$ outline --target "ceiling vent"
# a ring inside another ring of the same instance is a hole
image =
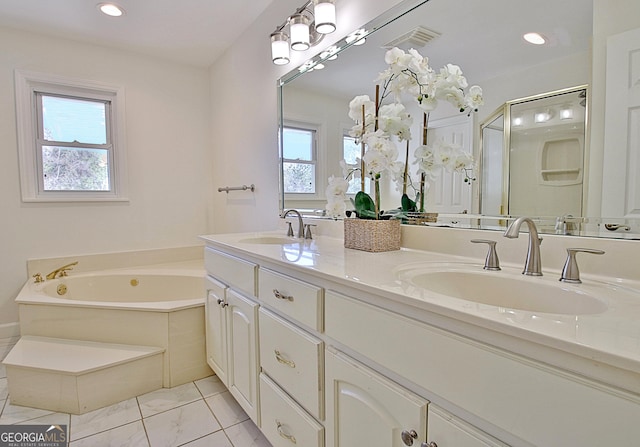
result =
[[[417,49],[422,47],[434,39],[440,36],[440,34],[434,31],[428,29],[422,26],[419,26],[382,46],[384,47],[382,48],[389,49],[396,47],[407,50],[412,48]]]

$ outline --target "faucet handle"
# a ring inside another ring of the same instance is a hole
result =
[[[496,241],[491,240],[479,239],[472,239],[471,242],[474,243],[485,243],[489,245],[489,250],[486,257],[484,269],[489,270],[496,271],[501,270],[497,253],[496,248]]]
[[[307,239],[312,239],[311,227],[313,226],[313,227],[317,226],[314,224],[305,224],[304,238]]]
[[[294,236],[294,233],[292,227],[292,223],[290,222],[285,222],[288,224],[287,235],[287,236],[292,237]]]
[[[32,276],[34,279],[34,283],[39,283],[44,282],[44,278],[43,280],[41,273],[37,273]]]
[[[582,252],[601,255],[605,253],[605,252],[601,250],[582,248],[567,248],[568,255],[566,260],[559,280],[563,282],[574,283],[581,283],[578,265],[576,259],[576,255],[578,252]]]

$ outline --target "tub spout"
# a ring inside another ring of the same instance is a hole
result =
[[[46,279],[49,280],[59,277],[67,276],[67,272],[68,270],[72,270],[74,266],[78,264],[78,261],[71,263],[58,268],[54,270],[46,275]]]

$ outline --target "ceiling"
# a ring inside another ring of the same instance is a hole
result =
[[[273,0],[119,0],[115,2],[127,12],[120,18],[109,17],[99,12],[96,5],[103,0],[1,0],[0,5],[0,25],[104,46],[133,51],[176,62],[202,67],[209,67],[268,6]]]

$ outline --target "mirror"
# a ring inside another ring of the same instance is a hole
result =
[[[301,70],[296,69],[282,78],[279,89],[281,130],[285,127],[309,131],[307,138],[310,146],[301,153],[285,154],[281,168],[288,162],[301,169],[295,173],[310,189],[304,193],[281,190],[281,207],[303,209],[309,214],[321,215],[326,201],[324,193],[328,176],[340,174],[339,161],[345,157],[350,142],[345,136],[353,124],[347,115],[349,101],[356,95],[366,94],[373,96],[375,87],[374,80],[385,67],[384,60],[385,47],[415,48],[429,59],[430,65],[437,69],[448,63],[459,65],[470,83],[482,86],[485,102],[484,106],[470,118],[473,135],[473,152],[477,161],[480,156],[480,124],[495,121],[494,132],[500,132],[498,116],[489,119],[499,107],[515,98],[523,98],[587,84],[591,75],[591,41],[593,16],[592,3],[584,0],[520,2],[516,5],[508,0],[406,0],[386,16],[363,28],[371,33],[366,36],[364,45],[337,43],[342,47],[336,60],[320,54]],[[495,183],[491,176],[503,177],[501,160],[493,159],[495,167],[484,165],[472,187],[470,207],[449,211],[455,214],[464,211],[479,217],[480,210],[480,192],[486,182]],[[548,45],[536,46],[525,43],[522,38],[523,33],[533,30],[543,33],[549,40]],[[449,119],[456,112],[444,107],[431,113],[430,124]],[[453,217],[447,224],[455,225],[460,222],[473,226],[470,220]],[[320,60],[325,69],[312,69],[312,65]],[[535,215],[534,210],[518,210],[520,214]],[[500,215],[490,221],[501,222]]]
[[[481,155],[480,214],[493,215],[497,214],[547,216],[582,216],[585,171],[585,152],[587,136],[587,85],[571,88],[520,99],[509,101],[485,122],[480,124],[481,137],[480,141]]]

